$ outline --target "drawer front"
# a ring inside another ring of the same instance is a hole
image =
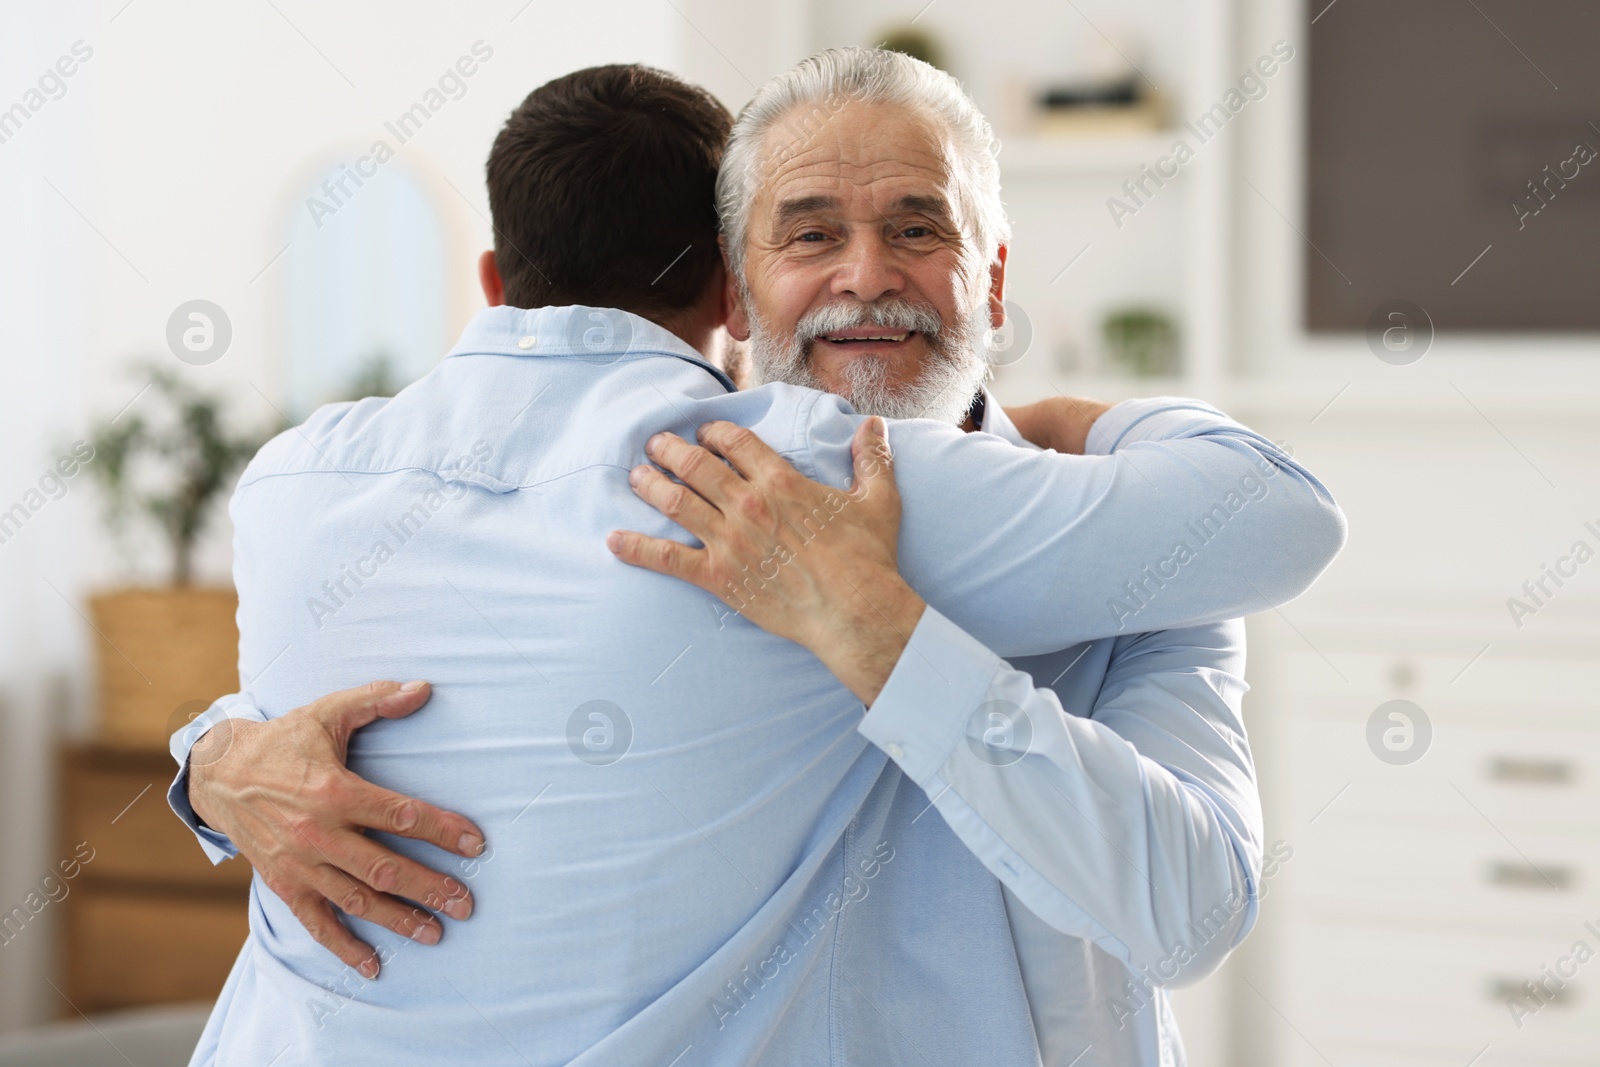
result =
[[[1396,697],[1413,700],[1431,712],[1430,704],[1443,702],[1457,707],[1463,718],[1487,719],[1488,725],[1509,714],[1516,723],[1542,728],[1583,730],[1593,724],[1594,711],[1600,700],[1600,663],[1593,658],[1546,658],[1506,655],[1494,643],[1479,659],[1472,658],[1483,646],[1464,645],[1458,655],[1386,653],[1352,649],[1313,634],[1316,651],[1300,648],[1285,651],[1286,676],[1300,705],[1313,707],[1315,714],[1335,713],[1352,703],[1372,705]]]
[[[1378,1047],[1430,1049],[1457,1054],[1462,1065],[1489,1044],[1507,1064],[1600,1055],[1600,935],[1577,922],[1565,933],[1532,938],[1335,923],[1302,922],[1290,931],[1293,956],[1306,961],[1282,1010],[1313,1044],[1357,1044]],[[1544,1003],[1528,998],[1524,982],[1537,982],[1552,974],[1562,977],[1564,988],[1551,984],[1552,998]],[[1583,962],[1573,950],[1580,941],[1595,955]],[[1523,1009],[1514,1013],[1507,999],[1515,999]]]
[[[1420,827],[1409,823],[1346,820],[1336,823],[1331,813],[1318,823],[1314,833],[1297,840],[1293,861],[1282,868],[1282,887],[1304,906],[1370,914],[1381,923],[1392,922],[1399,914],[1424,919],[1453,918],[1466,930],[1561,930],[1600,916],[1600,853],[1589,839],[1518,830],[1509,841],[1488,825]]]
[[[1600,732],[1458,726],[1436,708],[1430,714],[1432,735],[1425,753],[1415,762],[1397,766],[1384,763],[1368,747],[1365,718],[1301,720],[1293,725],[1294,765],[1304,770],[1295,783],[1294,814],[1309,819],[1338,794],[1338,800],[1327,807],[1329,816],[1364,815],[1375,820],[1444,821],[1483,826],[1489,820],[1516,839],[1513,828],[1570,828],[1592,839],[1600,833]]]
[[[251,866],[237,859],[213,867],[192,834],[181,824],[168,806],[165,794],[169,781],[129,771],[68,767],[64,784],[64,817],[68,854],[82,841],[94,849],[94,859],[82,868],[82,876],[95,880],[128,879],[202,887],[247,887],[251,878]]]
[[[64,901],[67,980],[77,1006],[87,1013],[137,1005],[216,999],[248,933],[248,898],[242,893],[236,901],[198,900],[79,890]]]

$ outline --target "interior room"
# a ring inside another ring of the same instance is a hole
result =
[[[213,865],[165,801],[177,768],[167,740],[241,683],[230,496],[255,450],[329,403],[390,396],[432,372],[484,304],[478,257],[496,244],[483,162],[509,112],[543,82],[595,64],[644,63],[706,88],[735,115],[764,83],[822,48],[857,46],[902,51],[956,77],[994,128],[1009,241],[1003,323],[989,339],[989,393],[1005,409],[1051,398],[1186,397],[1217,407],[1311,470],[1342,508],[1349,535],[1334,562],[1301,597],[1248,614],[1245,719],[1264,820],[1250,936],[1204,979],[1174,983],[1170,1004],[1189,1067],[1577,1067],[1600,1048],[1600,759],[1600,503],[1600,301],[1595,298],[1600,230],[1599,9],[1575,0],[1309,0],[651,0],[424,2],[113,0],[52,4],[7,0],[0,44],[0,340],[0,1065],[186,1063],[249,931],[250,867],[244,858]],[[1113,1028],[1142,1009],[1151,985],[1084,992]],[[947,1063],[884,1017],[897,1063]],[[1130,1062],[1084,1048],[1082,1064]]]

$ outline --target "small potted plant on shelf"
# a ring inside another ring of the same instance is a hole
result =
[[[127,747],[164,747],[171,724],[183,709],[238,689],[236,595],[232,588],[194,583],[194,552],[219,500],[267,435],[233,433],[223,424],[221,399],[193,388],[169,370],[151,367],[150,397],[91,437],[97,461],[90,468],[104,493],[106,522],[131,562],[134,527],[145,522],[159,531],[168,553],[167,581],[105,591],[90,598],[91,615],[96,632],[99,681],[98,717],[100,741]]]
[[[1178,374],[1179,367],[1176,325],[1170,316],[1157,309],[1146,307],[1127,307],[1112,311],[1102,320],[1102,332],[1108,355],[1113,365],[1137,377],[1152,377]]]

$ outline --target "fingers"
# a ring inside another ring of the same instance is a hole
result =
[[[282,899],[297,919],[317,943],[368,979],[377,978],[380,961],[372,947],[356,938],[340,921],[325,898],[309,889],[290,895],[280,891],[277,886],[269,883],[268,887]]]
[[[412,681],[403,684],[391,681],[374,681],[361,686],[325,695],[303,709],[327,726],[336,737],[346,738],[355,730],[372,722],[379,717],[396,718],[408,715],[427,703],[432,690],[425,681]]]
[[[705,582],[704,549],[694,549],[669,539],[652,537],[630,531],[612,531],[607,538],[607,546],[618,558],[631,565],[681,579],[704,589],[710,588]]]
[[[436,908],[455,916],[464,900],[470,912],[470,898],[464,885],[459,880],[442,876],[428,879],[439,887],[420,890],[417,896],[427,907],[421,907],[377,889],[332,866],[321,864],[303,870],[303,874],[290,883],[281,876],[268,880],[268,888],[280,897],[317,943],[369,979],[377,977],[380,962],[372,946],[353,935],[338,914],[379,924],[399,935],[425,945],[437,944],[443,936],[442,926],[427,908]]]
[[[354,850],[357,854],[343,872],[378,893],[420,902],[459,921],[467,920],[471,915],[473,906],[471,894],[459,879],[433,870],[387,849],[383,845],[362,837]],[[385,922],[404,936],[412,936],[409,926],[397,927]],[[371,913],[362,912],[361,917],[378,921]]]
[[[708,537],[720,512],[688,486],[673,481],[651,467],[643,464],[630,472],[630,483],[638,495],[657,510],[703,541]]]
[[[328,799],[326,814],[334,815],[342,822],[427,842],[446,851],[476,858],[482,851],[485,842],[482,832],[466,818],[406,795],[374,786],[347,770],[341,789]],[[386,891],[392,891],[390,886],[379,886]]]
[[[690,444],[673,433],[664,432],[655,435],[647,442],[646,453],[656,463],[673,474],[713,507],[719,510],[740,491],[744,483],[742,478],[706,449]]]
[[[467,818],[404,795],[376,787],[336,764],[326,769],[315,801],[322,814],[335,816],[343,822],[425,841],[447,851],[474,858],[482,851],[484,834]],[[424,682],[400,683],[379,681],[325,696],[304,709],[344,742],[352,732],[379,717],[396,718],[410,714],[427,701],[432,689]]]
[[[737,471],[752,481],[782,479],[795,473],[794,467],[749,428],[725,421],[713,421],[702,425],[698,432],[699,439],[709,448],[728,460]]]
[[[443,936],[443,926],[427,909],[376,889],[352,877],[343,870],[320,863],[306,873],[306,887],[298,892],[312,895],[348,917],[361,919],[384,927],[401,936],[425,945],[437,944]],[[370,948],[354,937],[342,922],[335,921],[338,930],[323,922],[319,930],[306,926],[311,934],[342,959],[358,951],[350,943],[371,952]],[[454,897],[446,895],[435,898],[442,904],[465,894],[465,886],[452,878]],[[327,935],[328,941],[323,941],[319,933]]]
[[[897,488],[894,477],[893,456],[888,437],[886,420],[875,415],[863,421],[858,427],[852,440],[853,478],[850,494],[858,499],[865,497],[881,486],[886,494],[897,495]]]

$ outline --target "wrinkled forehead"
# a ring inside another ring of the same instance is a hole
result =
[[[959,222],[951,143],[943,123],[931,114],[900,105],[826,102],[796,106],[779,118],[764,136],[751,218],[756,230],[767,228],[796,204],[812,205],[831,200],[847,211],[853,202],[858,209],[882,209],[888,203],[912,201],[925,207],[940,203],[952,222]]]

